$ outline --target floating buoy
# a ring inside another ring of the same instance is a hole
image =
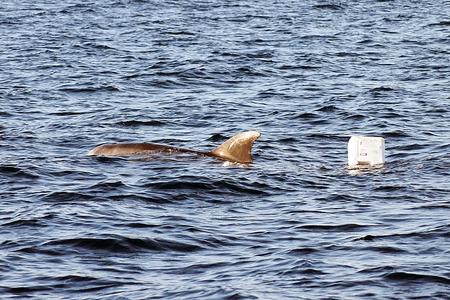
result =
[[[348,169],[355,169],[378,168],[383,166],[385,162],[385,143],[384,138],[380,137],[352,136],[348,143]]]

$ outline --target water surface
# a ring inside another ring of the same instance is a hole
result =
[[[20,1],[5,0],[0,11],[0,287],[1,299],[357,299],[445,299],[450,293],[450,129],[450,9],[448,1],[224,1]],[[226,166],[213,158],[173,157],[130,159],[91,158],[86,151],[103,142],[155,142],[208,151],[236,133],[248,129],[261,130],[262,136],[254,146],[254,164],[248,167]],[[354,133],[386,138],[386,167],[380,170],[352,173],[346,170],[346,142]]]

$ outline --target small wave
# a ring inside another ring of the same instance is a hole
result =
[[[202,181],[198,178],[180,178],[180,179],[168,181],[153,182],[145,185],[149,187],[162,190],[179,190],[204,191],[213,194],[223,194],[225,193],[243,195],[241,194],[260,195],[265,195],[270,193],[266,191],[272,191],[276,188],[259,183],[253,183],[249,184],[233,182],[228,180],[206,181]]]
[[[394,267],[390,266],[382,266],[378,267],[375,267],[363,269],[357,272],[360,273],[380,273],[382,274],[391,273],[395,270]]]
[[[319,118],[320,116],[317,114],[309,112],[304,112],[306,113],[302,113],[294,117],[294,119],[303,119],[307,120]]]
[[[323,139],[328,139],[340,141],[348,141],[349,137],[347,136],[337,134],[327,133],[314,133],[306,135],[308,138]]]
[[[413,143],[415,144],[404,145],[392,147],[390,150],[392,151],[396,151],[398,152],[403,151],[407,151],[420,150],[425,149],[429,147],[430,146],[425,144],[421,144]]]
[[[98,278],[90,276],[72,275],[67,275],[63,276],[60,276],[53,278],[59,281],[62,281],[66,283],[69,282],[77,283],[82,282],[86,282],[97,281],[98,279]]]
[[[335,39],[336,37],[335,35],[323,34],[305,34],[300,36],[301,39],[310,40],[328,40]],[[319,63],[322,60],[318,60]],[[322,62],[326,62],[325,60]]]
[[[272,89],[267,89],[269,90],[262,91],[258,93],[257,98],[262,99],[268,99],[274,97],[281,97],[285,96],[284,94],[277,92],[276,91]]]
[[[106,252],[123,253],[136,252],[149,250],[152,251],[164,251],[187,252],[192,252],[202,250],[203,248],[197,245],[190,244],[174,241],[160,239],[140,238],[133,238],[118,236],[114,237],[104,238],[77,238],[56,240],[44,243],[42,246],[68,246],[90,250]]]
[[[11,287],[7,287],[3,286],[2,288],[5,292],[13,294],[27,294],[39,292],[49,291],[53,290],[53,287],[49,286],[42,286],[32,285],[34,286],[29,286]]]
[[[192,181],[188,181],[175,180],[171,181],[163,181],[150,183],[145,186],[163,190],[212,190],[215,188],[213,184],[202,182]]]
[[[159,225],[145,223],[137,222],[131,222],[133,223],[128,223],[123,225],[132,228],[152,228],[159,227]]]
[[[162,204],[166,204],[174,202],[173,201],[172,196],[168,195],[167,196],[161,195],[155,195],[147,196],[132,194],[123,194],[122,192],[118,195],[114,195],[108,196],[108,199],[115,201],[124,201],[128,202],[133,201],[138,201],[146,203]]]
[[[378,86],[380,87],[376,87],[369,90],[370,94],[371,93],[388,92],[396,90],[394,88],[383,86]]]
[[[230,137],[227,137],[221,134],[214,134],[212,135],[206,140],[216,142],[224,141]]]
[[[247,53],[244,55],[248,58],[255,59],[269,59],[273,57],[274,56],[274,52],[271,50],[262,50],[253,52],[249,53]]]
[[[101,282],[97,282],[93,283],[93,286],[89,286],[83,285],[81,288],[77,289],[77,291],[86,293],[90,293],[103,290],[105,289],[109,289],[115,287],[121,286],[124,284],[120,282],[110,281],[99,281]]]
[[[62,250],[52,249],[45,249],[41,247],[35,246],[31,246],[33,247],[26,247],[16,250],[16,252],[19,252],[31,254],[41,254],[51,256],[63,256],[67,254],[66,251]]]
[[[183,268],[182,269],[182,273],[185,274],[195,274],[202,273],[210,269],[212,269],[224,267],[228,265],[228,263],[224,262],[214,262],[208,263],[210,262],[206,262],[204,263],[196,263]]]
[[[229,193],[241,195],[241,194],[260,195],[267,195],[274,191],[279,190],[275,187],[271,187],[268,185],[263,183],[255,182],[249,184],[232,182],[224,180],[221,180],[214,183],[220,193],[224,191],[228,191]]]
[[[324,106],[316,110],[316,111],[325,112],[334,112],[339,110],[339,108],[333,105],[327,105],[325,106]]]
[[[306,269],[296,266],[289,268],[286,270],[284,270],[277,272],[277,276],[283,277],[288,276],[296,276],[294,277],[303,276],[312,276],[323,275],[327,274],[327,273],[317,269],[310,268],[306,268]]]
[[[85,46],[94,48],[99,49],[114,49],[113,47],[105,44],[103,44],[92,42],[86,42],[85,44],[84,42],[82,46],[86,47]]]
[[[317,9],[326,10],[331,10],[335,11],[342,10],[343,8],[342,6],[334,4],[318,4],[313,6],[313,8]]]
[[[39,68],[43,70],[49,69],[64,68],[68,65],[61,64],[57,64],[52,63],[44,65],[43,65]]]
[[[121,77],[124,79],[129,80],[137,78],[151,76],[150,74],[141,73],[137,73],[135,74],[125,75]]]
[[[381,235],[371,235],[371,234],[360,237],[354,239],[354,241],[360,240],[369,241],[373,241],[377,239],[399,238],[432,239],[441,237],[446,238],[450,237],[450,225],[439,226],[428,230],[411,232],[403,233],[396,233]]]
[[[381,236],[376,236],[372,235],[368,234],[370,235],[366,235],[362,237],[356,238],[355,237],[354,241],[364,240],[362,241],[374,241],[375,239],[380,237]]]
[[[374,40],[370,39],[364,39],[357,42],[359,44],[370,44],[374,42]]]
[[[207,73],[202,70],[204,69],[192,68],[191,69],[173,70],[162,70],[152,74],[152,75],[160,77],[177,77],[181,79],[190,80],[201,78],[206,78],[210,79],[212,77],[209,77]]]
[[[381,253],[394,254],[400,253],[405,254],[409,253],[410,252],[397,247],[381,246],[376,246],[372,247],[367,247],[363,249],[377,252]]]
[[[58,281],[57,285],[62,285],[66,286],[71,290],[79,292],[90,292],[97,291],[114,287],[125,285],[135,284],[139,284],[136,281],[128,279],[112,280],[108,279],[104,279],[91,276],[81,275],[75,275],[71,274],[68,275],[53,277],[50,279]]]
[[[450,278],[442,276],[435,275],[423,274],[404,272],[394,272],[385,276],[385,279],[397,281],[405,281],[413,283],[420,283],[425,282],[438,283],[450,285]]]
[[[91,13],[95,13],[95,11],[91,6],[84,4],[72,4],[74,5],[69,5],[59,11],[60,13],[65,14],[69,14],[77,12],[81,12],[85,13],[89,12]]]
[[[288,252],[288,254],[293,255],[305,255],[315,253],[319,251],[318,249],[309,247],[305,247],[303,248],[299,248],[293,249]]]
[[[151,84],[155,86],[155,87],[164,88],[172,88],[186,85],[178,80],[162,79],[155,79],[151,81]]]
[[[442,114],[450,112],[448,108],[440,107],[436,107],[429,109],[425,111],[425,114]]]
[[[382,185],[384,186],[379,186],[374,188],[374,191],[381,192],[392,192],[402,190],[407,190],[407,188],[406,186],[394,185]]]
[[[277,140],[278,143],[285,144],[290,144],[298,142],[298,141],[299,140],[294,137],[284,137],[286,138],[281,138]]]
[[[79,115],[92,114],[100,112],[97,110],[93,111],[62,111],[52,112],[48,113],[51,115],[60,116],[75,116]]]
[[[29,226],[34,227],[42,225],[41,221],[37,219],[21,219],[19,220],[15,220],[5,223],[2,224],[2,226],[18,227]]]
[[[367,116],[357,113],[353,113],[355,114],[351,114],[348,116],[344,118],[346,119],[358,121],[361,121],[368,118]]]
[[[19,178],[32,179],[36,179],[40,177],[30,172],[25,171],[21,168],[15,165],[1,165],[0,168],[0,175],[5,175],[9,177]]]
[[[113,85],[103,85],[99,86],[89,86],[85,87],[81,86],[62,86],[57,89],[62,92],[73,93],[85,93],[106,92],[116,92],[121,90],[117,87]]]
[[[346,232],[350,232],[362,230],[366,229],[371,225],[350,224],[327,225],[320,224],[310,224],[306,225],[303,225],[297,226],[297,228],[315,231],[331,231]]]
[[[80,115],[85,113],[81,112],[71,112],[65,111],[67,112],[52,112],[48,114],[59,116],[65,116]]]
[[[450,204],[446,203],[441,203],[443,204],[425,204],[410,208],[412,210],[424,210],[422,209],[429,210],[449,210],[450,208]],[[450,191],[446,191],[444,192],[448,192]]]
[[[195,36],[196,34],[192,32],[186,31],[180,30],[182,31],[170,31],[164,32],[165,34],[175,36]]]
[[[120,121],[115,123],[115,125],[123,127],[132,127],[151,126],[162,126],[167,124],[166,122],[155,120],[142,121],[138,120],[128,120],[126,121]]]
[[[450,26],[450,21],[440,21],[440,22],[428,24],[427,26],[433,27],[438,26],[442,26],[442,27],[446,26]]]
[[[30,294],[35,293],[40,293],[48,291],[63,290],[66,292],[92,292],[119,286],[126,284],[135,284],[137,283],[128,281],[126,282],[106,280],[90,276],[74,275],[66,275],[62,276],[53,277],[49,276],[43,276],[32,278],[38,282],[48,281],[50,284],[36,284],[32,286],[23,285],[21,286],[0,286],[3,291],[18,295],[22,295],[30,297]]]
[[[90,187],[89,186],[89,190],[93,189],[97,189],[103,191],[109,191],[113,189],[122,188],[126,187],[126,185],[121,181],[107,181],[105,182],[101,182],[97,183]]]
[[[59,191],[57,192],[53,192],[42,197],[42,200],[52,202],[73,202],[90,201],[102,199],[100,197],[84,194],[77,192]]]
[[[238,57],[242,57],[242,54],[241,53],[229,52],[224,52],[216,50],[215,49],[212,53],[215,55],[220,55],[226,57],[231,57],[235,58]]]
[[[278,68],[281,70],[296,70],[300,69],[303,70],[316,69],[320,69],[321,67],[322,66],[308,65],[283,65]]]
[[[251,67],[247,66],[245,67],[240,67],[236,69],[234,73],[235,73],[234,76],[239,76],[237,77],[244,76],[265,77],[271,76],[265,72],[257,70],[258,69]]]
[[[385,132],[383,135],[384,137],[393,138],[400,138],[407,137],[411,136],[402,130],[392,130],[394,131]]]
[[[358,57],[362,56],[362,54],[358,52],[347,52],[342,51],[334,53],[335,56],[340,57]]]

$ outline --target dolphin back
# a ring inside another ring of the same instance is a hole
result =
[[[174,147],[156,144],[146,143],[124,143],[122,144],[107,144],[101,145],[95,148],[88,152],[88,155],[95,156],[126,156],[130,155],[146,153],[167,152],[175,152],[180,149]]]
[[[246,131],[235,135],[209,153],[214,156],[218,157],[222,159],[234,162],[245,164],[251,163],[253,161],[251,152],[253,144],[261,135],[258,131]]]

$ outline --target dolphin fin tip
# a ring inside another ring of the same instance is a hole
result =
[[[253,144],[261,135],[261,133],[257,131],[246,131],[237,134],[232,137],[216,148],[211,152],[215,156],[229,161],[246,164],[252,163],[253,159],[251,153]]]

